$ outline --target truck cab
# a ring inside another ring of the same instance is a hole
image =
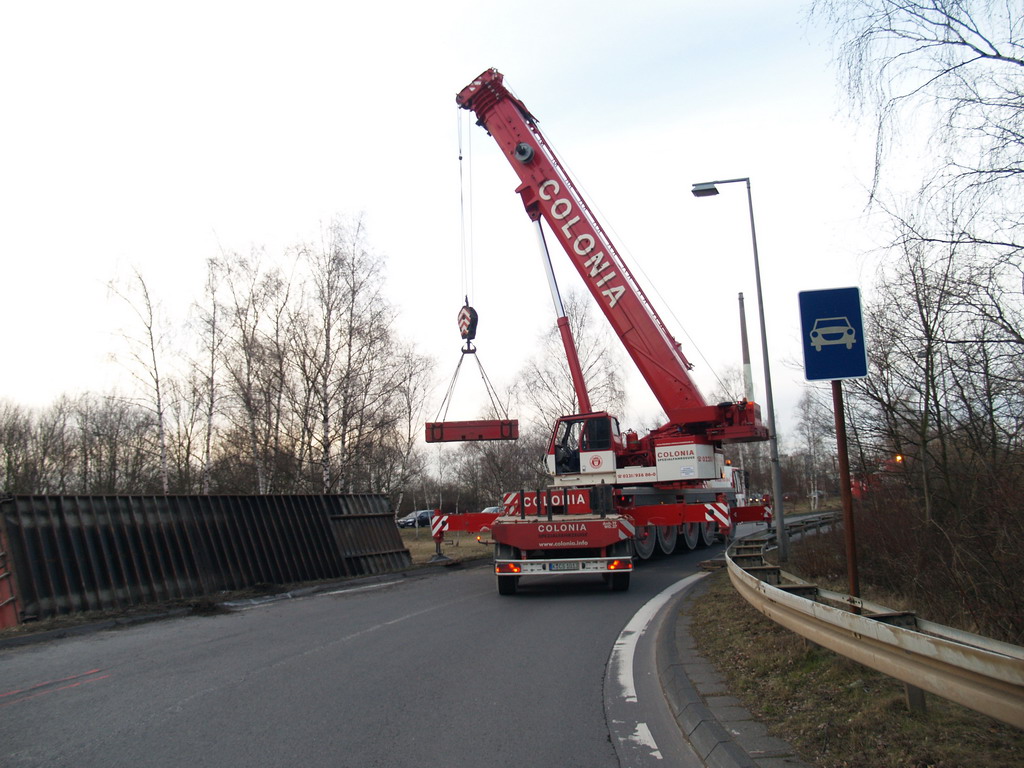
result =
[[[616,457],[622,448],[622,438],[617,419],[605,411],[587,414],[561,417],[556,423],[546,458],[546,466],[555,486],[591,485],[616,482]]]

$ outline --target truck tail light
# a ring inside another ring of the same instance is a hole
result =
[[[521,572],[521,566],[514,563],[497,563],[495,566],[495,574],[517,574]]]
[[[633,566],[632,560],[628,560],[616,559],[608,562],[607,567],[608,570],[632,570]]]

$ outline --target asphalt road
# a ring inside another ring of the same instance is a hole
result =
[[[474,768],[485,765],[604,767],[689,764],[685,744],[665,719],[665,704],[653,675],[652,644],[631,620],[653,598],[696,571],[698,563],[718,550],[702,550],[642,564],[628,592],[609,592],[595,576],[523,580],[515,597],[499,597],[488,567],[429,570],[291,600],[283,600],[224,615],[187,617],[0,651],[0,766],[312,766]],[[641,636],[628,655],[635,682],[632,701],[615,666],[617,644]]]

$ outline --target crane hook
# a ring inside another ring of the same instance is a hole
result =
[[[475,338],[478,321],[478,314],[475,309],[468,304],[468,298],[467,296],[466,303],[461,309],[458,316],[458,322],[461,338],[467,342],[467,349],[472,346],[470,342]]]

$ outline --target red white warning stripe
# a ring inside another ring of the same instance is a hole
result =
[[[622,540],[632,539],[635,535],[635,527],[632,522],[624,518],[619,518],[618,523],[619,528],[618,531],[619,539]]]
[[[716,522],[727,531],[731,526],[731,520],[729,512],[729,507],[727,503],[705,503],[706,511],[706,522]]]
[[[433,516],[431,519],[431,533],[432,537],[437,538],[443,531],[447,531],[449,527],[448,524],[448,515],[444,515],[442,516]]]

